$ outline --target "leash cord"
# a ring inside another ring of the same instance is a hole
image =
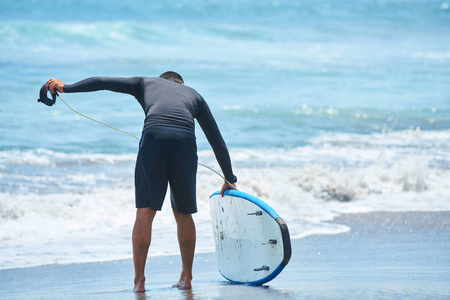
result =
[[[111,129],[127,135],[139,141],[141,140],[137,137],[131,134],[111,126],[96,120],[90,117],[79,112],[74,109],[68,104],[57,94],[58,98],[72,111],[77,114],[94,122]],[[218,175],[222,178],[223,178],[225,182],[234,187],[235,187],[235,185],[231,183],[221,174],[212,168],[208,166],[201,163],[198,163],[198,165],[202,166],[210,170]]]
[[[117,131],[127,135],[136,139],[139,141],[141,140],[137,137],[124,131],[118,129],[103,123],[94,119],[79,112],[75,110],[70,106],[57,94],[58,98],[71,110],[75,113],[81,116],[90,120],[106,127]]]

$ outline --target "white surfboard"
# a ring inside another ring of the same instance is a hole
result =
[[[234,283],[256,285],[261,285],[275,278],[287,264],[291,256],[291,244],[287,225],[271,207],[261,200],[251,195],[235,190],[226,190],[223,199],[218,191],[210,196],[210,206],[219,271],[223,277]]]

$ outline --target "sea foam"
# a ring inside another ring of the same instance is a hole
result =
[[[373,135],[344,134],[324,135],[311,141],[307,146],[290,149],[231,149],[231,155],[240,190],[254,195],[272,206],[287,223],[292,238],[300,238],[313,234],[334,234],[348,231],[348,227],[328,222],[342,213],[361,213],[377,211],[437,211],[450,210],[450,175],[448,149],[449,132],[404,132]],[[20,267],[50,263],[64,263],[115,259],[131,257],[130,237],[135,214],[133,173],[135,154],[71,154],[39,149],[26,151],[0,151],[0,162],[2,181],[0,185],[0,248],[6,259],[0,268]],[[209,196],[221,187],[222,179],[199,165],[197,183],[198,213],[194,215],[198,232],[197,251],[210,251],[214,249],[209,211]],[[165,255],[178,253],[175,224],[167,194],[162,212],[158,213],[154,225],[154,239],[150,255]],[[211,150],[199,151],[199,161],[219,170]]]

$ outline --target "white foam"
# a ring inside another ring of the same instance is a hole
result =
[[[134,162],[136,155],[134,154],[95,154],[90,153],[82,154],[71,154],[59,152],[55,152],[47,149],[38,149],[34,150],[22,151],[16,150],[0,151],[0,165],[8,164],[13,165],[39,166],[46,167],[52,167],[60,165],[68,165],[99,164],[113,164],[125,162]]]
[[[327,222],[343,213],[360,213],[376,211],[439,211],[450,210],[450,169],[445,162],[450,161],[449,132],[425,132],[421,131],[374,135],[326,135],[319,137],[306,146],[294,149],[232,149],[231,154],[238,179],[238,188],[267,202],[287,222],[292,238],[300,238],[313,234],[334,234],[348,231],[347,227]],[[12,151],[0,152],[1,181],[0,186],[0,250],[4,259],[0,264],[0,269],[54,263],[86,262],[124,258],[131,258],[131,232],[135,215],[134,202],[133,171],[135,155],[75,154],[57,153],[42,149],[34,151]],[[205,168],[199,167],[197,182],[198,213],[194,215],[198,239],[197,252],[213,251],[214,247],[209,210],[209,195],[221,187],[222,179]],[[153,229],[153,238],[150,255],[166,255],[178,253],[175,224],[170,207],[170,200],[166,198],[163,211],[157,214]],[[219,170],[212,151],[199,151],[199,161]]]

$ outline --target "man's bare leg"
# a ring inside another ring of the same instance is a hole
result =
[[[144,273],[145,267],[148,251],[151,241],[151,237],[152,223],[156,213],[157,212],[148,208],[137,208],[136,216],[136,220],[134,226],[132,235],[133,253],[134,266],[135,270],[134,288],[134,292],[145,292],[145,278]]]
[[[191,289],[192,273],[193,260],[194,256],[196,239],[196,234],[195,225],[191,214],[183,214],[173,211],[177,224],[177,233],[180,250],[181,254],[182,264],[182,268],[179,282],[172,286],[181,289]]]

